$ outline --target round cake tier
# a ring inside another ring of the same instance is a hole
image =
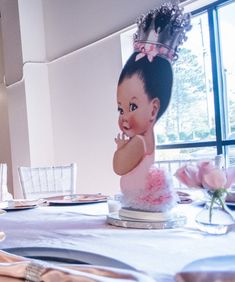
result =
[[[119,216],[124,218],[128,218],[141,220],[154,221],[165,221],[171,218],[172,214],[172,212],[171,211],[165,212],[154,212],[144,211],[127,208],[121,208],[119,211]]]

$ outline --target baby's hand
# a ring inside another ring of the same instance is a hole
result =
[[[115,141],[117,145],[117,149],[119,149],[123,147],[124,145],[128,143],[129,139],[125,139],[126,137],[126,136],[123,132],[122,134],[118,133],[117,138],[115,138]]]

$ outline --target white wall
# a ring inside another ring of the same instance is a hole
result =
[[[92,193],[101,192],[107,194],[113,194],[119,192],[119,177],[114,174],[112,167],[113,154],[116,148],[114,140],[118,131],[117,119],[116,88],[118,77],[122,67],[121,63],[120,42],[119,35],[115,35],[49,63],[26,63],[24,67],[24,81],[8,87],[11,133],[11,138],[14,140],[12,146],[14,169],[14,183],[15,197],[22,197],[19,185],[17,171],[17,167],[21,165],[37,166],[63,164],[74,162],[78,163],[78,180],[77,191],[83,193]]]
[[[17,170],[17,165],[23,161],[28,164],[30,163],[27,116],[26,113],[26,105],[24,83],[22,79],[23,77],[23,65],[22,54],[19,19],[18,12],[18,0],[0,0],[1,22],[1,38],[0,43],[1,47],[1,83],[3,83],[0,88],[4,91],[1,92],[0,111],[0,138],[1,142],[0,157],[0,161],[7,162],[8,168],[8,185],[10,192],[19,190]]]
[[[79,192],[101,192],[111,194],[119,190],[119,179],[114,173],[112,169],[112,160],[113,154],[116,148],[114,140],[117,133],[117,120],[116,89],[117,81],[121,68],[120,43],[119,36],[117,35],[92,45],[54,62],[49,65],[49,72],[50,90],[52,110],[52,118],[54,138],[55,158],[57,163],[72,161],[76,161],[78,165],[78,186],[77,188]]]
[[[49,87],[48,72],[48,68],[47,64],[43,63],[26,63],[24,69],[24,80],[25,86],[26,102],[28,125],[28,132],[30,152],[30,156],[31,166],[38,166],[53,165],[55,162],[54,155],[53,132],[51,109],[50,91]]]
[[[21,165],[31,165],[30,158],[29,142],[28,127],[28,118],[27,114],[26,101],[25,89],[24,80],[7,87],[8,110],[9,114],[9,122],[10,134],[11,146],[12,164],[13,184],[14,196],[20,198],[22,197],[21,188],[20,190],[17,168]]]
[[[18,12],[18,0],[0,0],[1,21],[2,39],[0,43],[2,45],[3,51],[4,70],[5,78],[6,85],[10,85],[16,82],[21,80],[23,76],[23,66],[22,53],[20,33],[20,28]]]
[[[5,87],[2,82],[1,84],[0,82],[0,163],[7,163],[8,169],[8,182],[7,180],[8,185],[8,189],[11,194],[13,189],[12,178],[12,172],[11,168],[12,164],[11,159],[11,152],[10,135],[9,130],[8,111],[8,107],[6,91]]]
[[[45,27],[44,20],[43,5],[41,0],[19,0],[19,14],[20,28],[22,47],[22,54],[24,63],[29,62],[43,62],[47,61],[46,51],[45,36]]]
[[[3,46],[4,45],[0,44],[0,163],[7,163],[8,171],[8,177],[7,181],[8,187],[9,192],[12,193],[13,189],[12,176],[11,148],[10,139],[9,125],[8,114],[8,104],[7,97],[6,88],[4,84],[4,69],[3,50]],[[0,42],[2,42],[2,29],[0,24]]]

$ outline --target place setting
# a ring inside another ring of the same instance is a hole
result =
[[[100,193],[96,193],[98,194],[79,194],[63,195],[51,197],[49,197],[45,199],[48,205],[51,206],[61,206],[74,205],[91,204],[105,202],[107,202],[108,196],[104,195]]]
[[[34,209],[46,203],[47,202],[43,199],[33,200],[35,199],[14,199],[6,201],[5,201],[1,203],[1,210],[3,210],[5,212],[21,211],[24,210]]]
[[[25,255],[31,248],[26,248],[25,252],[19,252],[13,249],[0,250],[0,277],[4,277],[6,281],[23,281],[21,280],[30,281],[69,281],[73,282],[82,281],[112,281],[121,280],[126,281],[127,276],[129,282],[153,282],[155,280],[142,271],[135,270],[134,268],[117,260],[91,253],[81,252],[80,253],[73,250],[54,249],[56,257],[50,255],[46,258],[50,261],[44,260],[44,255],[50,253],[51,249],[46,248],[38,249],[36,260],[30,256]],[[57,259],[61,257],[61,250],[63,255],[72,256],[76,258],[70,261],[68,257],[62,257],[62,261]],[[95,266],[92,262],[96,262]],[[62,263],[63,261],[68,263]]]
[[[34,209],[40,206],[63,206],[76,205],[89,204],[107,202],[108,196],[99,193],[97,194],[76,194],[64,195],[54,196],[46,198],[36,199],[14,199],[2,202],[1,203],[1,211],[5,213],[5,212],[20,211],[25,210]]]

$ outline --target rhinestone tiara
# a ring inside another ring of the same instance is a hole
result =
[[[179,45],[183,44],[183,42],[187,40],[186,33],[188,31],[191,29],[191,17],[189,13],[183,14],[183,8],[181,8],[177,5],[169,3],[164,3],[158,8],[149,11],[146,15],[142,15],[141,17],[137,18],[137,24],[138,28],[136,33],[134,35],[134,51],[140,52],[140,54],[136,56],[136,61],[140,59],[146,55],[150,62],[155,56],[159,56],[163,57],[167,59],[171,62],[175,62],[178,57]]]

